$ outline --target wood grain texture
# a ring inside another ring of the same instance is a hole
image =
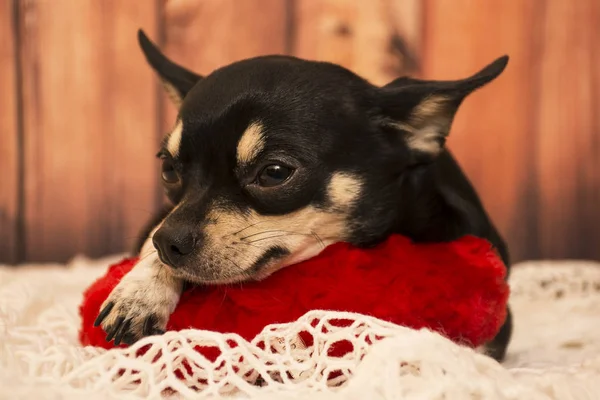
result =
[[[175,61],[205,76],[216,69],[232,62],[261,55],[286,53],[287,37],[287,2],[282,0],[171,0],[164,3],[164,44],[163,49],[167,55]],[[165,109],[163,129],[168,130],[174,122],[176,111],[169,103]]]
[[[488,86],[468,97],[457,114],[448,142],[449,146],[478,190],[492,218],[509,243],[513,260],[539,257],[537,220],[538,191],[536,181],[534,155],[536,146],[535,111],[538,98],[540,55],[542,43],[542,30],[540,15],[543,11],[545,1],[511,1],[493,0],[482,2],[467,0],[426,0],[424,13],[423,64],[422,76],[432,79],[456,79],[469,76],[503,54],[509,54],[511,59],[505,72]]]
[[[376,84],[384,84],[401,75],[410,74],[433,79],[457,79],[470,75],[504,53],[512,57],[507,69],[495,82],[469,97],[458,112],[448,143],[476,187],[491,215],[508,241],[514,261],[536,258],[600,258],[600,2],[596,0],[561,1],[557,0],[506,1],[442,0],[156,0],[152,1],[120,0],[0,0],[0,239],[0,262],[64,260],[79,252],[94,256],[124,250],[136,238],[139,228],[162,199],[156,154],[159,139],[171,127],[176,114],[137,47],[136,30],[142,27],[172,59],[204,75],[233,61],[264,54],[287,54],[342,64]]]
[[[25,159],[25,211],[27,260],[43,261],[47,260],[62,261],[80,252],[93,256],[124,250],[125,244],[133,241],[139,228],[154,207],[156,186],[154,153],[157,124],[155,101],[155,83],[137,47],[136,30],[143,25],[151,34],[156,28],[156,11],[150,2],[122,1],[68,1],[21,0],[20,6],[23,46],[21,50],[23,83]]]
[[[13,11],[12,2],[8,0],[0,0],[0,136],[0,263],[15,263],[18,259],[18,229],[19,171],[18,164],[19,160],[17,98],[17,81],[15,53],[16,38],[13,29]]]
[[[597,0],[579,0],[572,2],[549,1],[545,12],[543,30],[544,51],[539,66],[539,111],[536,116],[537,127],[536,168],[540,190],[539,224],[541,252],[547,257],[591,258],[600,259],[600,108],[599,97],[600,91],[598,47],[600,42],[600,7]]]
[[[400,2],[389,0],[377,0],[366,2],[360,2],[349,0],[295,0],[295,32],[293,54],[302,58],[333,62],[344,66],[369,80],[375,84],[382,85],[401,75],[414,72],[418,69],[417,54],[420,42],[421,29],[420,24],[421,9],[419,2],[411,0]]]
[[[592,99],[590,105],[593,111],[592,136],[590,142],[590,146],[595,149],[595,153],[590,161],[594,160],[595,164],[587,167],[589,171],[593,171],[594,175],[587,185],[588,190],[591,194],[586,205],[584,217],[586,222],[592,228],[587,228],[591,231],[586,234],[592,250],[591,259],[600,260],[600,229],[599,225],[600,217],[600,160],[598,156],[600,152],[600,52],[596,49],[591,52],[592,80],[593,90]],[[594,39],[596,44],[599,43],[600,11],[600,2],[592,2],[591,16],[592,26],[595,27]]]

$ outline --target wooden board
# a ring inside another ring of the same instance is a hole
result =
[[[536,166],[540,194],[539,223],[541,253],[546,257],[585,258],[600,259],[600,61],[598,48],[600,41],[600,5],[597,0],[580,0],[571,2],[553,1],[545,4],[543,28],[543,50],[539,63],[538,89],[539,109],[534,116],[537,129]]]
[[[0,263],[14,263],[18,261],[20,251],[18,241],[19,208],[18,204],[19,196],[19,170],[18,166],[20,153],[19,148],[18,131],[16,58],[15,48],[16,38],[14,34],[13,11],[12,2],[7,0],[0,0],[0,89],[0,146]]]
[[[287,49],[288,35],[287,29],[288,15],[288,2],[279,0],[181,0],[179,1],[166,1],[164,8],[164,44],[163,49],[167,55],[175,61],[201,74],[205,75],[222,66],[242,59],[269,54],[285,54]],[[163,128],[166,132],[174,122],[176,112],[164,95],[163,102],[165,103]]]
[[[121,251],[134,240],[140,227],[155,206],[157,168],[154,156],[157,125],[155,83],[137,47],[136,30],[142,25],[150,34],[156,31],[156,9],[147,2],[121,1],[58,1],[29,0],[20,2],[23,78],[25,162],[25,241],[27,260],[41,261],[46,260],[63,261],[76,253],[85,253],[91,256]]]
[[[509,243],[513,260],[541,256],[538,244],[538,218],[537,211],[539,194],[536,183],[534,155],[536,146],[535,111],[539,93],[538,75],[542,48],[542,29],[540,14],[543,1],[514,1],[426,0],[424,9],[423,76],[432,79],[456,79],[469,76],[503,54],[509,54],[511,59],[505,72],[488,86],[470,96],[463,104],[456,117],[448,143],[476,187],[493,219]]]
[[[379,0],[360,2],[349,0],[296,0],[294,9],[295,33],[292,50],[294,55],[304,58],[332,62],[343,65],[358,74],[366,78],[375,84],[382,85],[399,76],[416,72],[419,66],[418,57],[421,32],[421,8],[419,2],[412,0],[397,2],[390,0]]]

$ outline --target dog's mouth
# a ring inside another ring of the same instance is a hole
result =
[[[290,259],[291,252],[282,246],[275,245],[266,250],[248,267],[244,268],[226,255],[216,256],[216,258],[220,258],[220,262],[211,262],[207,260],[201,263],[191,262],[189,266],[175,267],[171,265],[165,260],[160,259],[164,265],[170,268],[174,276],[193,283],[213,285],[229,284],[250,281],[258,281],[264,279],[276,271],[292,264],[286,260]]]
[[[252,263],[242,266],[240,260],[236,260],[226,253],[215,254],[214,258],[209,256],[200,257],[186,265],[178,267],[174,267],[163,261],[166,266],[170,268],[174,276],[192,283],[208,285],[223,285],[243,282],[260,281],[282,269],[306,260],[319,254],[326,246],[303,248],[293,252],[282,245],[276,244],[265,249]]]
[[[276,263],[289,256],[291,251],[281,246],[272,246],[265,251],[254,263],[251,268],[249,268],[248,274],[252,276],[259,276],[264,274],[268,270],[271,265]],[[281,266],[284,267],[285,265]]]
[[[236,275],[227,276],[219,277],[209,277],[190,272],[186,270],[177,269],[172,271],[174,276],[183,280],[188,283],[200,285],[224,285],[252,281],[253,279],[245,273],[240,273]]]

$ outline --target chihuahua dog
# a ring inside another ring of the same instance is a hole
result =
[[[507,248],[487,214],[472,185],[444,145],[456,111],[466,96],[496,78],[505,68],[509,57],[503,56],[469,78],[452,81],[433,81],[401,77],[380,88],[338,65],[283,56],[264,56],[233,63],[203,77],[167,59],[142,31],[138,31],[139,43],[149,64],[155,70],[179,111],[171,132],[164,139],[158,156],[162,161],[161,181],[173,206],[156,216],[140,248],[140,260],[115,288],[101,308],[96,322],[116,344],[134,342],[142,337],[162,333],[187,283],[220,284],[263,279],[277,270],[319,254],[328,245],[343,241],[362,247],[376,245],[391,234],[401,234],[419,242],[451,241],[469,233],[488,240],[496,247],[507,268],[510,264]],[[511,313],[496,338],[485,347],[489,355],[501,361],[511,335]]]

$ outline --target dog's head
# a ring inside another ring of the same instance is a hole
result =
[[[153,234],[153,241],[162,261],[173,268],[176,274],[191,281],[221,283],[249,279],[260,279],[280,268],[314,256],[331,243],[346,241],[358,245],[368,245],[385,237],[395,222],[401,178],[416,166],[432,162],[443,149],[455,112],[467,94],[496,78],[505,68],[507,57],[502,57],[471,77],[455,81],[429,81],[400,78],[383,87],[376,87],[344,68],[328,63],[307,61],[285,56],[267,56],[237,62],[202,77],[168,60],[140,30],[140,44],[149,63],[156,71],[179,110],[177,120],[164,140],[159,155],[162,160],[162,180],[168,196],[175,206]]]

